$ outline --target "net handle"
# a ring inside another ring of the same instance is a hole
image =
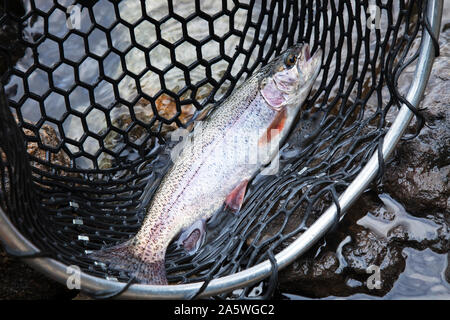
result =
[[[410,104],[417,107],[424,93],[431,71],[436,51],[436,42],[439,36],[443,6],[443,0],[429,0],[427,6],[427,17],[430,28],[423,29],[423,39],[413,81],[406,97]],[[40,251],[14,227],[0,207],[0,230],[1,240],[7,251],[24,253],[25,261],[34,268],[42,272],[58,282],[65,284],[69,275],[67,271],[68,266],[53,259],[34,256]],[[275,256],[279,271],[287,266],[304,253],[317,241],[323,237],[339,217],[337,208],[334,203],[322,214],[318,220],[290,245]],[[215,295],[251,285],[270,276],[272,267],[271,262],[267,260],[261,263],[243,271],[227,276],[212,280],[199,297],[203,297]],[[121,298],[135,299],[182,299],[195,295],[202,286],[203,282],[196,283],[164,286],[133,284],[120,295]],[[339,198],[339,205],[342,212],[346,211],[366,189],[376,176],[379,168],[378,151],[376,151],[364,168]],[[407,105],[403,104],[393,124],[385,136],[382,150],[382,154],[385,161],[389,158],[406,129],[412,118],[413,114]],[[81,289],[88,292],[111,291],[120,292],[129,284],[100,278],[80,272]]]

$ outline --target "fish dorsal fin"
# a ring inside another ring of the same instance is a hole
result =
[[[195,130],[195,122],[204,120],[214,111],[214,107],[216,107],[212,104],[199,111],[197,115],[196,115],[192,118],[186,123],[185,127],[190,133],[194,128]]]
[[[210,104],[210,105],[202,109],[195,118],[194,120],[197,121],[201,121],[205,119],[211,113],[215,106],[212,104]]]

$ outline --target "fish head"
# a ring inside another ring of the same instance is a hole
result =
[[[265,66],[260,86],[260,92],[270,107],[278,111],[287,106],[297,106],[305,100],[320,70],[322,59],[322,50],[319,48],[311,57],[309,44],[298,44],[284,51],[284,52]]]

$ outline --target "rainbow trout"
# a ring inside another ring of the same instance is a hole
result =
[[[204,238],[205,221],[224,205],[235,212],[240,210],[248,182],[254,176],[277,155],[279,145],[287,135],[320,70],[322,53],[320,49],[311,57],[308,44],[297,44],[284,52],[263,67],[241,85],[204,120],[194,128],[183,148],[162,180],[154,195],[142,226],[134,238],[118,245],[93,252],[91,257],[114,268],[128,272],[140,283],[151,284],[167,284],[165,268],[165,255],[168,245],[181,232],[177,243],[190,252],[197,250]]]

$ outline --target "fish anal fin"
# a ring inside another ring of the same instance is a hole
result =
[[[201,110],[188,121],[184,126],[185,129],[189,132],[193,131],[195,128],[197,123],[202,121],[206,119],[214,110],[215,105],[210,105]]]
[[[206,223],[204,219],[200,219],[193,223],[192,225],[182,232],[177,241],[177,245],[180,247],[182,246],[188,253],[192,254],[196,252],[200,247],[204,241],[206,232]]]
[[[195,121],[202,121],[208,117],[211,112],[214,108],[215,106],[212,104],[208,106],[201,110],[195,118]]]
[[[272,122],[267,129],[265,134],[259,139],[259,146],[264,145],[271,142],[271,140],[275,137],[282,131],[285,126],[286,121],[287,117],[287,112],[285,108],[284,108],[279,111],[277,111],[276,115]]]
[[[226,198],[225,202],[226,206],[226,208],[230,208],[235,213],[239,211],[242,205],[249,180],[245,179],[238,184]]]

